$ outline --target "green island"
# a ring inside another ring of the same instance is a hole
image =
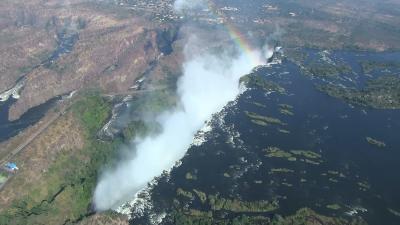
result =
[[[177,196],[181,196],[191,199],[195,198],[194,197],[193,193],[189,191],[185,191],[181,188],[178,188],[176,192],[177,194]]]
[[[271,158],[282,158],[292,162],[297,161],[304,162],[309,164],[318,165],[319,165],[324,161],[320,158],[323,157],[319,154],[312,151],[301,150],[297,150],[285,151],[277,147],[269,147],[263,151],[266,152],[266,157]]]
[[[307,159],[300,159],[300,161],[310,164],[315,165],[319,165],[323,162],[322,161],[318,161]]]
[[[346,178],[346,176],[342,173],[338,171],[328,170],[327,173],[328,174],[333,176],[342,178]]]
[[[232,176],[228,173],[226,171],[223,175],[224,177],[229,178]]]
[[[314,165],[319,165],[324,161],[321,159],[321,155],[312,151],[302,150],[291,150],[290,152],[294,155],[298,157],[304,157],[299,161]]]
[[[222,218],[210,211],[203,212],[198,210],[175,210],[165,219],[174,224],[187,225],[253,225],[257,224],[268,225],[293,225],[316,224],[343,225],[343,224],[360,225],[368,225],[365,221],[360,218],[350,218],[330,217],[321,215],[314,211],[308,208],[303,208],[298,210],[295,214],[284,217],[279,215],[278,214],[272,217],[268,217],[259,215],[247,215],[245,214],[237,215],[233,218]]]
[[[329,169],[328,174],[334,175],[338,175],[340,173],[337,171],[330,170]]]
[[[387,75],[374,79],[368,81],[365,87],[360,90],[353,88],[347,88],[336,85],[329,84],[325,85],[317,85],[318,90],[324,92],[333,97],[339,98],[348,103],[357,105],[365,107],[369,107],[379,109],[400,109],[400,78],[396,76]]]
[[[341,209],[341,206],[337,204],[329,204],[331,205],[326,205],[326,208],[333,210],[337,210]]]
[[[281,185],[288,187],[293,187],[293,184],[288,183],[286,182],[282,182]]]
[[[352,71],[351,67],[347,65],[342,63],[338,64],[335,64],[327,62],[321,59],[313,59],[310,63],[306,64],[301,64],[303,65],[302,70],[303,74],[312,76],[316,77],[331,78],[337,78],[341,75],[344,74],[348,74],[352,72]]]
[[[269,174],[280,173],[292,173],[295,171],[287,168],[272,168],[271,170],[270,168]]]
[[[289,152],[284,151],[277,147],[269,147],[265,150],[266,154],[267,152],[266,157],[272,158],[270,157],[284,158],[288,158],[292,157],[292,154]]]
[[[278,129],[278,132],[285,134],[290,134],[291,132],[289,130],[283,129]]]
[[[280,109],[279,107],[279,109],[280,113],[284,115],[292,116],[295,114],[292,112],[293,108],[292,106],[285,104],[279,104]]]
[[[290,109],[288,110],[293,109],[293,106],[286,104],[279,104],[280,107],[284,109]]]
[[[266,127],[266,126],[270,125],[264,121],[260,120],[251,120],[251,122],[257,125]]]
[[[207,201],[207,197],[206,193],[203,192],[196,189],[193,189],[193,190],[196,194],[200,200],[203,204]]]
[[[285,114],[283,115],[293,116],[294,114],[294,113],[286,109],[280,109],[280,113]]]
[[[295,155],[300,156],[301,156],[311,159],[320,159],[321,157],[321,155],[312,151],[302,150],[291,150],[290,152]]]
[[[385,70],[391,68],[400,69],[400,63],[398,62],[388,62],[370,61],[360,61],[359,63],[361,66],[364,73],[368,74],[374,71],[381,70]]]
[[[330,177],[332,178],[327,179],[331,182],[334,183],[338,183],[339,181],[337,179]]]
[[[277,92],[281,94],[283,94],[285,93],[285,89],[276,83],[272,81],[267,80],[261,77],[261,75],[255,74],[250,74],[240,78],[240,84],[242,84],[250,88],[261,88],[266,91],[272,91]]]
[[[250,202],[246,201],[242,201],[237,199],[228,199],[220,197],[217,195],[210,195],[208,196],[209,200],[209,204],[210,204],[212,210],[225,210],[233,212],[270,212],[275,210],[279,208],[279,206],[278,201],[275,200],[271,202],[270,201],[262,200]]]
[[[366,191],[370,189],[371,188],[370,184],[364,181],[365,182],[359,182],[357,183],[360,189],[364,191]]]
[[[377,147],[382,148],[386,147],[386,144],[383,142],[370,137],[366,137],[366,141],[370,144]]]
[[[264,126],[273,125],[283,125],[281,126],[287,125],[280,120],[281,119],[265,116],[260,115],[253,112],[245,111],[245,114],[250,118],[253,123]]]
[[[192,172],[188,172],[185,174],[185,178],[188,180],[197,180],[197,175],[190,173]]]
[[[193,189],[193,192],[183,190],[182,188],[178,188],[175,195],[183,197],[187,199],[194,200],[197,195],[202,204],[207,204],[213,211],[217,211],[222,210],[233,212],[250,212],[254,213],[269,212],[273,211],[279,208],[278,200],[269,201],[265,200],[253,201],[245,201],[238,199],[229,199],[221,197],[217,194],[213,195],[209,195],[197,189]]]
[[[265,105],[261,103],[255,102],[250,102],[253,104],[259,107],[266,108],[266,105]]]

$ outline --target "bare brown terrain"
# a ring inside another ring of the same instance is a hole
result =
[[[98,87],[107,92],[118,92],[128,90],[140,76],[144,74],[151,64],[160,61],[161,56],[171,53],[166,47],[173,42],[175,37],[170,35],[176,31],[178,18],[170,13],[172,1],[160,2],[156,1],[146,2],[138,1],[132,6],[123,1],[119,4],[82,0],[66,1],[55,0],[44,1],[36,0],[32,1],[1,1],[0,7],[0,93],[13,87],[19,79],[25,77],[24,86],[21,92],[21,98],[10,108],[9,120],[16,120],[29,109],[45,102],[54,97],[87,87]],[[366,0],[352,1],[302,1],[272,2],[258,9],[262,12],[249,15],[233,12],[223,12],[231,17],[238,27],[255,32],[261,40],[268,38],[277,39],[287,46],[295,47],[346,48],[381,51],[399,49],[400,37],[398,22],[400,18],[399,5],[398,1],[385,1],[379,2]],[[64,37],[77,36],[71,50],[61,55],[49,65],[42,65],[57,50]],[[172,20],[162,19],[168,15]]]
[[[0,23],[3,28],[0,33],[1,63],[0,92],[4,91],[13,87],[18,79],[22,77],[26,78],[25,84],[21,92],[21,98],[11,107],[9,119],[16,120],[29,109],[45,102],[54,97],[89,86],[99,87],[106,92],[116,92],[128,90],[134,83],[148,68],[151,63],[158,59],[162,54],[159,44],[163,30],[171,29],[170,25],[166,24],[161,25],[128,13],[129,16],[118,14],[113,11],[95,3],[86,3],[82,1],[73,1],[68,4],[58,1],[31,1],[27,5],[26,1],[12,2],[2,1],[0,6],[1,14],[8,16],[0,18]],[[79,37],[70,53],[62,54],[58,60],[50,65],[42,65],[41,62],[50,56],[55,49],[61,32],[66,35],[73,34]]]
[[[99,214],[86,218],[78,223],[78,225],[129,225],[128,220],[125,216],[115,215],[104,215]]]

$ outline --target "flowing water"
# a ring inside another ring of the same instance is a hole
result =
[[[197,189],[209,194],[219,194],[226,198],[238,198],[249,201],[278,199],[280,207],[275,213],[288,215],[303,207],[308,207],[326,215],[346,217],[361,216],[370,224],[380,224],[393,225],[400,224],[400,218],[390,210],[400,211],[400,177],[398,173],[400,169],[400,110],[380,110],[352,106],[317,90],[315,85],[324,81],[302,75],[297,66],[286,60],[282,64],[259,69],[256,73],[266,79],[274,81],[286,89],[286,93],[267,93],[260,88],[250,89],[240,96],[235,103],[229,104],[224,111],[215,116],[212,121],[213,130],[205,134],[206,141],[199,146],[193,145],[183,159],[181,165],[173,169],[168,179],[162,179],[152,192],[154,205],[161,208],[163,204],[171,204],[176,195],[176,189],[190,190]],[[330,57],[343,60],[353,68],[352,78],[356,81],[356,87],[366,80],[358,64],[360,60],[370,59],[400,61],[400,53],[369,53],[335,52]],[[286,158],[266,157],[267,147],[277,147],[287,152],[291,150],[303,150],[312,151],[319,154],[321,158],[308,161],[302,156],[296,156],[297,160],[292,162]],[[253,123],[244,111],[280,119],[283,124],[263,126]],[[386,143],[386,148],[380,148],[367,142],[365,137],[373,137]],[[282,103],[292,106],[293,115],[281,114]],[[205,210],[210,209],[195,200],[189,207]],[[184,179],[188,172],[195,175],[197,179]],[[335,210],[326,207],[335,204],[339,205],[341,209]],[[288,169],[284,172],[270,172],[278,168]],[[262,215],[271,216],[268,212]]]

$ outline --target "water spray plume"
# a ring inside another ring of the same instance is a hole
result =
[[[176,162],[182,158],[191,144],[195,134],[213,114],[219,112],[230,101],[234,100],[240,92],[239,85],[240,77],[247,74],[255,67],[266,62],[265,52],[255,50],[241,33],[231,25],[226,25],[228,32],[236,44],[236,54],[232,54],[231,50],[217,55],[209,53],[200,54],[192,50],[207,45],[195,36],[190,37],[185,49],[186,61],[183,65],[183,75],[179,80],[177,86],[177,92],[180,102],[176,108],[159,116],[157,120],[162,125],[162,131],[157,135],[134,141],[136,146],[132,146],[132,156],[119,164],[115,169],[108,171],[102,175],[94,193],[94,201],[96,209],[100,211],[112,208],[132,199],[136,193],[144,187],[153,179],[172,167]],[[191,2],[182,0],[175,1],[175,8],[192,7],[198,7],[207,2],[202,0]]]

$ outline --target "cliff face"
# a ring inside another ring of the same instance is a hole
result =
[[[16,120],[29,109],[45,102],[52,98],[81,88],[94,87],[100,88],[105,92],[124,92],[134,85],[135,81],[156,61],[163,55],[168,55],[173,51],[169,43],[175,40],[176,36],[173,31],[177,29],[171,24],[158,24],[128,12],[124,9],[115,8],[94,2],[85,2],[75,1],[67,5],[63,5],[62,1],[51,1],[37,5],[31,9],[26,4],[24,0],[13,4],[7,8],[15,9],[7,19],[1,18],[2,24],[11,35],[21,37],[17,41],[13,40],[6,42],[0,41],[2,50],[0,54],[1,71],[0,84],[0,92],[11,88],[19,78],[25,77],[24,86],[21,92],[21,98],[10,108],[9,119]],[[25,7],[23,15],[31,15],[30,19],[21,19],[18,8],[21,4]],[[0,38],[5,38],[7,33],[3,30]],[[30,21],[37,21],[32,24],[26,24],[25,20]]]
[[[38,13],[37,6],[29,3],[23,5],[13,1],[1,1],[0,4],[0,85],[0,92],[3,92],[13,87],[16,81],[38,64],[55,48],[56,44],[54,29],[53,31],[45,29],[45,23],[46,19],[42,15]]]

